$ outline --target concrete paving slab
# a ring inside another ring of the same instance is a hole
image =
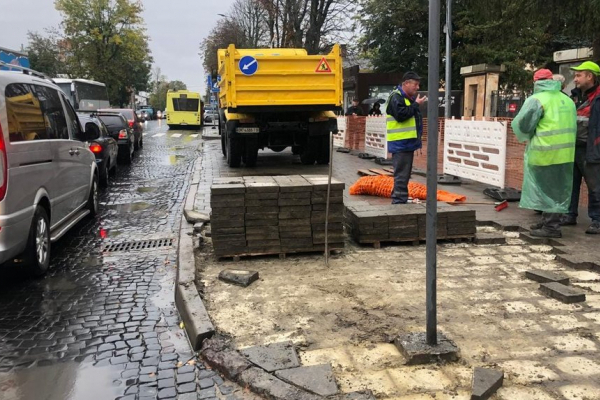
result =
[[[269,372],[273,372],[277,370],[295,368],[300,366],[300,362],[293,344],[290,340],[285,342],[273,343],[265,345],[251,347],[239,350],[243,355],[247,357],[249,361]]]
[[[330,364],[320,364],[322,365],[308,366],[276,371],[275,375],[279,378],[289,383],[303,388],[313,393],[323,396],[330,396],[335,394],[338,392],[338,388],[334,378],[332,369]]]
[[[246,287],[255,281],[259,279],[259,274],[257,271],[253,271],[236,269],[226,269],[221,271],[219,275],[219,279],[226,282]]]
[[[502,385],[504,376],[503,372],[499,370],[477,367],[475,367],[473,375],[471,400],[488,400]]]
[[[548,283],[541,283],[539,290],[543,293],[564,303],[570,304],[573,303],[584,302],[586,299],[586,295],[582,290],[567,286],[557,282],[552,282]]]
[[[539,270],[530,270],[525,272],[526,278],[533,280],[540,283],[556,282],[560,283],[564,285],[569,285],[569,277],[561,273],[557,272],[543,270]]]
[[[194,210],[184,209],[184,216],[188,223],[194,224],[200,222],[210,222],[210,217],[208,214],[199,212]]]
[[[440,361],[456,361],[458,358],[458,347],[442,333],[438,333],[438,344],[434,346],[427,344],[426,333],[422,332],[416,333],[410,333],[398,336],[394,341],[395,344],[406,359],[406,363],[409,365],[434,363]]]

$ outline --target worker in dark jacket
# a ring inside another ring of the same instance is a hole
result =
[[[406,204],[408,200],[408,183],[412,171],[414,152],[422,147],[422,136],[423,126],[422,117],[419,106],[428,100],[426,96],[421,97],[418,93],[421,78],[414,72],[410,71],[404,74],[401,85],[391,93],[385,105],[384,110],[387,115],[386,120],[388,152],[392,153],[394,169],[394,187],[392,195],[392,204]]]
[[[356,97],[352,100],[352,104],[351,106],[347,108],[345,115],[348,116],[364,116],[364,112],[360,105],[359,106],[359,101]]]
[[[577,105],[577,139],[575,153],[572,194],[570,204],[569,213],[562,220],[561,225],[575,225],[577,221],[581,182],[584,178],[588,189],[588,215],[593,223],[586,229],[586,234],[600,234],[600,84],[600,68],[595,62],[587,61],[571,69],[575,71],[574,81],[578,90],[575,94],[581,96]]]

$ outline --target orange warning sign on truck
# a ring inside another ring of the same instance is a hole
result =
[[[332,71],[325,57],[322,57],[320,61],[315,71],[315,72],[320,73],[331,73]]]

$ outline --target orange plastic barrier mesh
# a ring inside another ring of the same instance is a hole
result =
[[[386,176],[380,175],[378,176],[367,176],[359,178],[349,189],[350,195],[372,195],[391,198],[394,184],[393,176]],[[424,200],[426,199],[426,185],[416,182],[410,181],[408,185],[409,197]],[[445,202],[455,202],[466,201],[466,196],[461,195],[441,190],[437,190],[437,200]]]

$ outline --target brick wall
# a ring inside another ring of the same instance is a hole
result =
[[[345,143],[345,147],[347,147],[355,150],[364,151],[365,141],[365,135],[366,117],[360,116],[350,116],[346,118],[347,122]]]

